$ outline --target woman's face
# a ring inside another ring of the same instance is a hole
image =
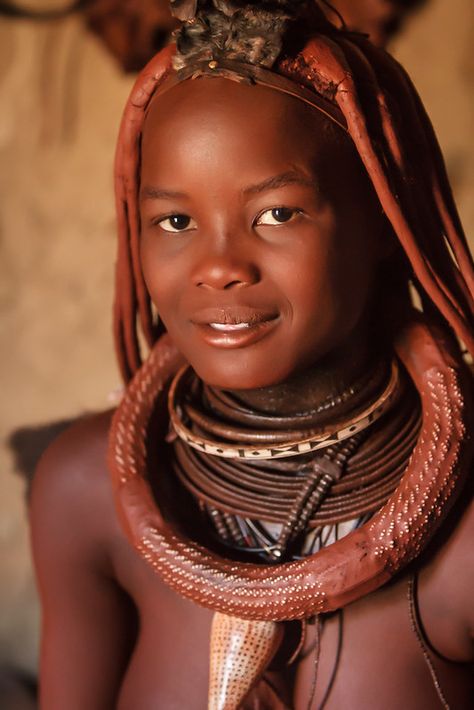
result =
[[[144,127],[140,183],[141,255],[144,276],[151,298],[178,348],[205,382],[228,389],[252,389],[281,383],[346,344],[365,314],[380,253],[382,214],[348,138],[323,115],[298,100],[259,86],[251,86],[220,78],[202,78],[180,84],[153,101]]]

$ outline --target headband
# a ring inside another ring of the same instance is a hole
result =
[[[262,67],[229,59],[218,59],[212,58],[193,63],[168,75],[168,76],[154,93],[153,99],[165,93],[177,85],[189,79],[193,80],[202,77],[217,77],[251,85],[258,85],[278,91],[298,99],[322,113],[347,133],[347,123],[341,110],[334,103],[322,96],[306,88],[293,80],[275,72]]]

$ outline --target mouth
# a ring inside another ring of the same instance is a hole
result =
[[[279,318],[278,313],[261,309],[235,306],[226,308],[208,309],[195,314],[191,321],[206,343],[215,347],[228,348],[241,348],[257,342],[271,332],[277,325]]]
[[[247,322],[233,323],[220,323],[214,322],[216,323],[208,323],[209,327],[221,332],[229,332],[242,330],[251,327],[251,324]]]

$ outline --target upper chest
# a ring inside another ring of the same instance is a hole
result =
[[[272,681],[285,686],[284,690],[296,710],[319,707],[329,688],[330,692],[324,706],[327,710],[345,708],[370,710],[404,708],[411,710],[442,707],[422,651],[411,624],[407,596],[407,578],[380,590],[349,606],[340,614],[325,616],[320,628],[318,653],[316,625],[307,625],[303,656],[292,667],[278,666]],[[139,612],[140,632],[121,691],[119,709],[146,710],[153,707],[206,709],[209,668],[209,652],[212,612],[180,597],[166,586],[124,541],[117,550],[115,565],[120,583],[131,596]],[[434,658],[436,672],[452,708],[467,709],[474,690],[466,668],[444,663]]]

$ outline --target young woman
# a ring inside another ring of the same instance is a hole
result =
[[[470,541],[474,526],[468,479],[472,464],[471,381],[456,336],[472,351],[472,266],[435,138],[415,91],[400,66],[361,36],[335,29],[313,2],[241,3],[219,1],[173,3],[183,25],[176,42],[154,58],[137,81],[126,109],[118,145],[116,173],[119,226],[115,328],[118,355],[127,388],[117,411],[82,421],[59,439],[42,460],[33,491],[33,542],[44,612],[42,655],[43,708],[327,708],[469,708],[472,697],[472,571]],[[139,328],[151,349],[142,365]],[[411,306],[410,283],[417,289],[421,307]]]

